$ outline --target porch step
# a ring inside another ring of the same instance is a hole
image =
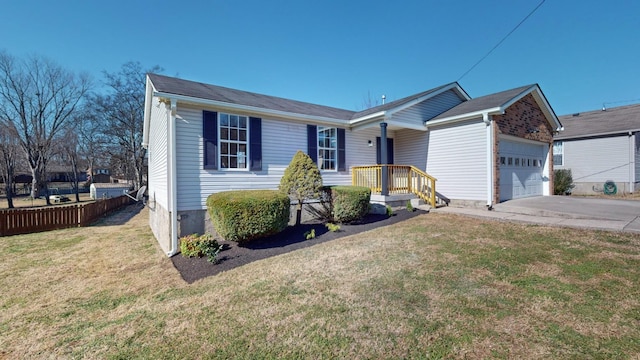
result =
[[[430,204],[426,203],[412,194],[400,194],[383,196],[376,194],[371,194],[371,213],[380,214],[386,213],[386,205],[390,206],[393,210],[399,209],[403,209],[407,207],[407,202],[410,202],[413,208],[428,211],[431,209]]]

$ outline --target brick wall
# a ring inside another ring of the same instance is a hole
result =
[[[498,151],[499,137],[500,134],[508,135],[530,140],[548,143],[550,155],[552,153],[553,139],[553,127],[550,125],[540,107],[530,93],[506,109],[505,114],[493,116],[494,126],[494,142],[493,146],[494,168],[494,202],[498,204],[500,191],[499,187],[500,179]],[[550,193],[553,194],[553,156],[550,156],[550,179],[549,183],[550,189]]]

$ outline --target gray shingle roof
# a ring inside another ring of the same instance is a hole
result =
[[[353,119],[361,117],[372,114],[377,112],[389,110],[407,103],[414,100],[433,93],[437,92],[437,91],[452,85],[456,83],[450,83],[432,89],[397,100],[381,105],[376,106],[368,109],[363,110],[358,112],[353,115]]]
[[[437,116],[431,120],[435,120],[472,113],[488,109],[499,107],[507,103],[514,98],[519,95],[524,91],[535,85],[527,85],[524,86],[496,93],[476,98],[466,101]]]
[[[447,84],[435,88],[359,112],[331,107],[282,98],[223,87],[155,74],[148,74],[157,92],[181,95],[201,99],[218,101],[240,105],[248,106],[299,114],[346,120],[354,119],[381,111],[392,109],[456,83]]]
[[[640,104],[631,105],[612,108],[605,111],[599,110],[580,113],[576,116],[572,115],[564,115],[559,117],[564,127],[564,131],[561,132],[554,138],[559,140],[573,138],[607,134],[620,133],[640,130]]]
[[[165,76],[156,74],[148,74],[156,90],[161,92],[229,103],[240,105],[249,106],[273,110],[313,116],[325,117],[345,120],[350,119],[355,112],[348,110],[314,104],[244,91]]]

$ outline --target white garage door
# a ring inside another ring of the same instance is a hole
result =
[[[528,143],[524,143],[506,140],[501,139],[499,143],[499,152],[498,157],[500,172],[500,202],[505,200],[543,195],[543,179],[542,175],[545,144],[540,145]]]

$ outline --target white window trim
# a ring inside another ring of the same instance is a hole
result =
[[[553,143],[553,150],[552,155],[554,159],[557,155],[561,157],[561,164],[558,164],[558,163],[554,161],[553,165],[556,166],[565,166],[564,155],[564,142],[560,140]],[[560,153],[556,155],[556,144],[557,144],[561,145],[559,147]]]
[[[250,117],[245,115],[234,114],[230,113],[218,112],[217,126],[218,144],[218,148],[219,148],[217,156],[218,158],[218,171],[233,172],[248,172],[250,167],[249,165],[250,159],[250,140]],[[231,116],[235,116],[242,117],[246,118],[246,141],[243,143],[246,143],[245,168],[224,168],[222,165],[222,141],[229,144],[233,143],[242,144],[243,142],[236,140],[231,140],[221,139],[221,119],[222,115],[226,115],[230,118]]]
[[[317,137],[318,164],[320,164],[320,159],[322,159],[319,154],[321,150],[326,150],[333,151],[335,154],[334,169],[324,169],[320,166],[317,166],[321,172],[334,173],[338,172],[339,165],[338,162],[338,127],[331,127],[317,126],[317,130],[316,139]],[[333,129],[336,130],[335,131],[335,136],[336,144],[335,148],[328,148],[320,145],[319,138],[320,140],[320,132]]]

